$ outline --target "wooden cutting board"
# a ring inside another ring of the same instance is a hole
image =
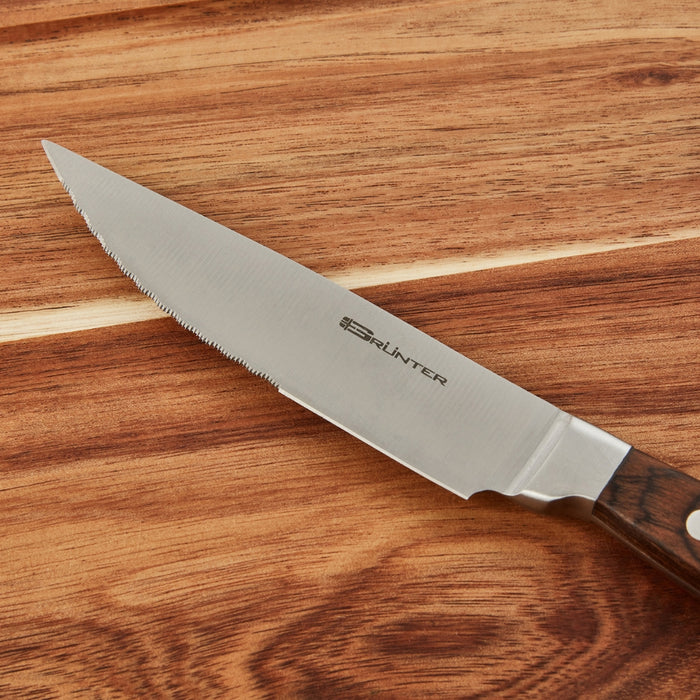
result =
[[[0,173],[0,425],[0,695],[4,698],[470,697],[696,697],[700,678],[700,604],[589,523],[532,514],[494,494],[480,494],[465,502],[417,476],[288,401],[267,384],[196,340],[137,293],[88,232],[51,170],[38,141],[47,137],[226,224],[338,281],[537,394],[700,479],[697,444],[700,423],[700,180],[699,173],[700,13],[696,2],[577,3],[352,1],[332,3],[9,0],[0,14],[2,169]]]

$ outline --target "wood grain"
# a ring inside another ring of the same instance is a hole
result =
[[[129,285],[109,272],[96,247],[87,269],[79,219],[65,209],[62,190],[47,166],[39,140],[47,137],[148,185],[322,272],[440,260],[468,262],[474,255],[495,258],[589,243],[606,244],[698,234],[695,142],[697,81],[695,5],[637,5],[635,12],[584,4],[570,14],[518,5],[435,3],[352,3],[346,5],[243,4],[193,3],[123,15],[111,22],[109,15],[6,28],[0,35],[4,56],[3,144],[13,157],[5,176],[31,205],[20,222],[1,205],[9,230],[0,261],[10,275],[4,280],[3,307],[40,306],[122,293]],[[21,271],[10,262],[31,255],[35,264]]]
[[[90,235],[51,171],[38,140],[50,137],[338,280],[509,379],[699,479],[700,193],[697,168],[700,16],[695,2],[581,3],[349,1],[339,2],[11,1],[0,14],[0,109],[4,163],[0,176],[0,412],[3,434],[0,444],[0,695],[7,698],[344,697],[695,697],[699,682],[700,608],[697,602],[592,524],[535,515],[491,493],[463,502],[299,408],[147,306]]]

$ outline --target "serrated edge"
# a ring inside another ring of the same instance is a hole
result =
[[[122,273],[132,281],[141,292],[147,296],[163,311],[173,318],[184,328],[195,335],[200,340],[218,351],[229,359],[239,364],[252,374],[265,380],[280,391],[280,384],[268,374],[263,371],[255,369],[251,364],[242,358],[231,353],[218,343],[211,340],[199,331],[197,327],[183,320],[176,311],[161,301],[157,294],[153,292],[135,275],[125,266],[117,255],[113,252],[97,229],[92,223],[86,211],[80,206],[75,195],[54,161],[46,144],[54,145],[50,142],[43,140],[42,144],[51,165],[59,181],[71,200],[75,209],[83,218],[89,230],[100,243],[105,252],[115,261]]]

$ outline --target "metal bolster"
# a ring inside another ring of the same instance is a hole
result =
[[[563,412],[559,412],[543,439],[511,483],[506,493],[525,506],[538,511],[559,511],[586,519],[591,516],[594,503],[607,483],[630,449],[630,445],[589,423]]]

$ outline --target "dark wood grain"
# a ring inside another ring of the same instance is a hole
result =
[[[9,1],[0,13],[0,147],[0,426],[0,694],[3,698],[496,697],[690,698],[697,695],[700,615],[697,601],[591,523],[538,516],[488,492],[463,502],[303,410],[147,306],[85,228],[46,161],[38,140],[50,137],[345,284],[504,376],[698,479],[700,264],[697,106],[700,100],[697,2],[563,3],[366,0],[280,2],[123,0]]]
[[[583,3],[562,12],[546,5],[443,2],[354,2],[345,3],[240,3],[192,2],[113,15],[85,10],[80,19],[60,19],[60,3],[45,3],[47,24],[8,25],[0,34],[4,70],[0,143],[9,158],[0,177],[14,195],[0,202],[0,213],[7,227],[0,250],[0,310],[37,307],[124,294],[129,286],[104,260],[98,245],[84,244],[82,222],[65,205],[64,195],[38,142],[46,137],[147,185],[325,274],[363,273],[363,284],[380,283],[393,268],[446,262],[465,268],[599,250],[697,236],[696,105],[700,99],[695,30],[696,3],[635,3],[635,10],[617,4]]]
[[[632,449],[597,499],[593,511],[593,518],[616,536],[629,545],[642,556],[667,573],[696,595],[700,596],[700,542],[687,531],[686,522],[689,516],[700,508],[700,482],[653,457]]]
[[[470,695],[643,696],[646,683],[665,695],[694,689],[700,613],[697,601],[589,524],[532,514],[496,496],[484,493],[464,503],[300,408],[166,318],[153,321],[0,345],[4,426],[0,558],[3,562],[0,688],[9,698],[56,693],[81,696],[83,686],[125,695],[182,693],[215,697],[251,696]],[[364,295],[547,398],[564,398],[566,407],[627,436],[644,434],[646,448],[673,459],[688,473],[699,476],[692,446],[683,438],[699,428],[697,372],[684,373],[698,358],[687,327],[697,309],[698,244],[661,246],[644,267],[628,251],[361,290]],[[668,338],[650,339],[647,328],[659,313]],[[554,363],[564,354],[576,358],[565,377]],[[646,354],[628,354],[647,340]]]

